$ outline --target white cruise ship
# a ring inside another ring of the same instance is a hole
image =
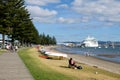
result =
[[[88,36],[83,42],[84,46],[87,47],[98,47],[99,45],[98,46],[98,41],[93,37]]]

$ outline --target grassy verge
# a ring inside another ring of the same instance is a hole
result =
[[[35,54],[38,54],[32,50],[28,48],[25,49],[23,49],[18,52],[20,56],[30,71],[33,76],[35,80],[74,80],[74,78],[67,76],[56,71],[50,68],[48,67],[50,66],[47,66],[41,62],[41,61],[37,55],[37,58]]]
[[[79,64],[78,62],[78,65],[82,65],[83,67],[83,69],[82,70],[78,70],[67,68],[68,62],[68,60],[57,60],[47,59],[41,58],[39,57],[40,53],[39,54],[35,48],[24,48],[26,49],[22,49],[18,52],[21,58],[24,62],[30,71],[33,76],[35,80],[118,80],[120,79],[120,75],[118,74],[116,74],[103,70],[93,67],[83,64]],[[97,71],[97,75],[96,73]]]
[[[5,52],[7,51],[4,49],[0,49],[0,55],[4,53]]]

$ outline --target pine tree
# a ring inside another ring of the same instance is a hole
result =
[[[43,45],[55,45],[56,43],[56,39],[53,35],[53,37],[48,36],[50,35],[45,35],[44,33],[39,35],[40,44]]]
[[[0,33],[3,34],[3,38],[4,40],[4,35],[8,35],[12,40],[13,45],[14,45],[14,41],[17,40],[24,44],[25,43],[29,44],[34,43],[34,44],[39,43],[39,34],[37,30],[33,24],[31,18],[30,20],[30,15],[28,11],[27,10],[26,8],[25,10],[24,1],[25,0],[0,0],[0,16],[1,14],[0,19]]]

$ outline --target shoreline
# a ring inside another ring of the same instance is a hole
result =
[[[120,64],[120,62],[116,62],[111,60],[108,60],[97,57],[89,55],[85,55],[87,54],[83,55],[74,53],[69,53],[65,52],[67,53],[56,50],[56,47],[61,47],[59,46],[55,46],[52,48],[49,48],[52,50],[53,49],[53,52],[57,52],[66,54],[73,55],[71,54],[76,55],[80,56],[78,55],[85,57],[89,57],[94,58],[105,61],[114,63],[119,64]],[[102,55],[104,56],[103,53]],[[107,54],[106,53],[106,55],[107,55]]]
[[[92,56],[87,56],[79,54],[71,53],[65,53],[69,55],[74,55],[79,56],[88,57],[100,60],[112,63],[119,64],[120,66],[120,62],[118,62],[107,60],[100,58]],[[63,53],[64,53],[64,52],[63,51]]]
[[[105,70],[110,72],[120,74],[120,64],[116,62],[106,60],[94,57],[90,56],[86,56],[78,54],[68,53],[66,53],[58,51],[55,49],[57,46],[45,46],[45,50],[52,52],[57,52],[65,54],[67,54],[69,59],[71,56],[74,60],[80,63],[84,63],[84,64],[92,66],[96,66],[97,67]]]

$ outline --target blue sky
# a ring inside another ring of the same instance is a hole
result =
[[[96,38],[97,40],[110,41],[120,41],[120,36],[119,38],[120,32],[120,0],[25,0],[26,6],[26,7],[31,15],[31,17],[36,28],[38,29],[39,33],[43,33],[48,34],[51,36],[55,36],[58,42],[69,41],[81,41],[87,37],[88,36],[92,36]]]

